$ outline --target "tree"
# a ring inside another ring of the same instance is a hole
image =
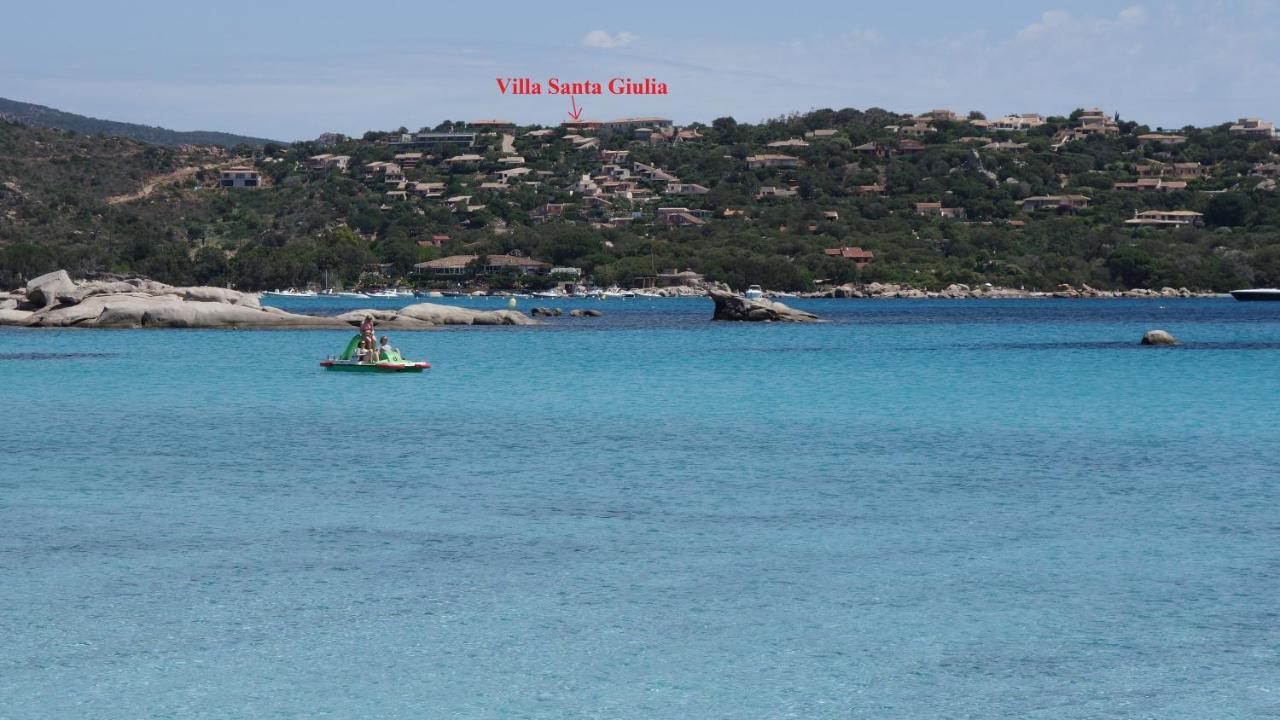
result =
[[[1114,278],[1127,288],[1139,288],[1146,287],[1154,273],[1154,264],[1150,255],[1136,246],[1126,245],[1115,249],[1106,260],[1106,266]]]
[[[1248,196],[1237,192],[1232,192],[1215,195],[1206,205],[1204,215],[1205,222],[1210,226],[1223,227],[1231,227],[1244,225],[1252,209],[1252,204]]]

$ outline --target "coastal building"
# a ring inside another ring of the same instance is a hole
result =
[[[1134,217],[1124,221],[1126,225],[1137,226],[1172,227],[1203,225],[1203,215],[1197,212],[1185,210],[1148,210],[1140,212],[1135,212]]]
[[[805,133],[805,137],[811,139],[828,139],[836,137],[839,131],[835,129],[816,129]]]
[[[747,167],[751,169],[776,167],[781,168],[794,168],[799,166],[800,162],[799,158],[787,155],[779,154],[764,154],[762,155],[748,156],[745,160]]]
[[[772,148],[807,147],[811,144],[799,138],[792,138],[785,140],[780,140],[767,143],[767,147]]]
[[[866,197],[881,197],[886,195],[886,185],[879,183],[873,184],[856,186],[854,189],[855,196]]]
[[[1028,212],[1038,212],[1048,210],[1065,214],[1072,213],[1088,208],[1092,198],[1080,195],[1052,195],[1050,196],[1037,196],[1029,197],[1017,203],[1022,210]]]
[[[658,287],[693,286],[697,286],[703,284],[705,280],[704,276],[689,269],[677,272],[675,269],[669,269],[655,276],[655,283]]]
[[[547,274],[552,266],[548,263],[513,254],[496,254],[483,256],[475,255],[455,255],[415,264],[415,272],[436,277],[462,277],[472,274],[473,270],[482,275],[512,274],[517,275],[540,275]],[[482,256],[485,264],[477,266],[476,262]]]
[[[1267,122],[1257,118],[1240,118],[1237,123],[1230,126],[1229,133],[1251,139],[1264,139],[1269,140],[1277,137],[1275,123]]]
[[[848,260],[854,263],[857,268],[862,268],[874,261],[874,254],[870,251],[865,250],[859,247],[841,247],[837,248],[827,248],[823,250],[827,256],[836,257]]]
[[[254,188],[261,187],[261,174],[256,170],[250,167],[238,166],[225,169],[221,171],[219,185],[225,188]]]

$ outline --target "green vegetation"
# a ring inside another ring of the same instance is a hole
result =
[[[506,189],[480,188],[504,168],[498,134],[481,135],[477,148],[425,148],[422,164],[405,170],[407,197],[386,194],[398,188],[364,174],[364,163],[393,160],[399,150],[386,145],[387,134],[373,132],[334,147],[305,143],[266,146],[254,159],[269,187],[253,190],[216,188],[216,172],[160,189],[146,199],[109,206],[104,198],[138,189],[146,178],[217,157],[140,144],[0,123],[0,179],[19,190],[0,188],[0,285],[61,266],[75,273],[142,274],[175,283],[229,284],[246,289],[355,282],[374,267],[395,277],[411,277],[413,265],[442,255],[520,253],[552,263],[581,267],[600,284],[623,283],[671,268],[689,268],[732,285],[804,290],[820,281],[893,281],[934,289],[956,281],[1049,290],[1062,283],[1108,288],[1173,286],[1216,291],[1280,283],[1280,194],[1255,172],[1276,160],[1273,142],[1233,136],[1226,126],[1182,129],[1183,145],[1140,142],[1148,127],[1119,121],[1116,132],[1060,142],[1079,120],[1055,116],[1028,132],[994,132],[960,121],[935,121],[916,152],[903,153],[907,141],[885,127],[912,122],[887,110],[822,110],[750,126],[727,117],[697,128],[700,140],[634,139],[629,134],[603,133],[597,149],[578,149],[561,128],[546,139],[517,132],[516,149],[531,172],[508,181]],[[638,161],[710,189],[705,195],[663,196],[665,182],[636,178],[636,197],[608,196],[606,206],[594,207],[569,188],[607,163],[598,149],[629,151],[619,166],[634,173]],[[1135,181],[1137,165],[1195,163],[1205,171],[1170,192],[1112,190],[1113,183]],[[1143,210],[1192,210],[1203,214],[1204,227],[1135,227],[1124,222]],[[1092,201],[1084,210],[1023,212],[1017,201],[1042,195],[1085,195]],[[800,167],[748,169],[745,157],[778,152],[801,158]],[[321,152],[351,156],[348,172],[308,170],[304,160]],[[823,249],[856,245],[875,252],[875,262],[860,270]],[[705,216],[688,227],[667,227],[656,210],[671,205]],[[964,220],[917,216],[918,201],[965,209]],[[760,187],[794,188],[796,197],[756,199]],[[482,154],[483,162],[454,166],[439,161],[465,153]],[[426,198],[413,193],[415,182],[443,184],[443,192]],[[547,203],[567,203],[563,215],[539,216]],[[768,148],[768,142],[805,138],[807,146]],[[985,149],[987,141],[1026,143],[1027,148]],[[807,131],[835,129],[831,138],[806,138]],[[424,242],[438,234],[449,236],[442,249]],[[882,145],[884,153],[857,149],[870,141]],[[859,187],[883,185],[883,193]]]
[[[260,147],[271,141],[265,139],[211,131],[176,131],[158,127],[99,119],[66,112],[39,105],[0,98],[0,120],[7,120],[31,126],[67,130],[85,134],[95,134],[135,140],[155,144],[175,147],[183,145],[211,145],[231,148],[242,145]]]

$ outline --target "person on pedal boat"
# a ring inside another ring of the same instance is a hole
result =
[[[388,336],[383,335],[380,340],[380,344],[378,350],[378,358],[382,360],[399,360],[399,355],[398,351],[390,345]]]
[[[360,325],[360,332],[361,338],[359,348],[362,352],[360,354],[363,362],[376,363],[378,359],[378,344],[374,332],[374,323],[372,315],[366,315]]]

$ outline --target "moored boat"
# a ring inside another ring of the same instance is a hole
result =
[[[1280,301],[1280,289],[1274,288],[1259,288],[1255,289],[1244,289],[1231,291],[1231,296],[1238,301]]]
[[[760,285],[753,285],[755,284],[749,286],[743,295],[748,299],[763,299],[764,293]]]

